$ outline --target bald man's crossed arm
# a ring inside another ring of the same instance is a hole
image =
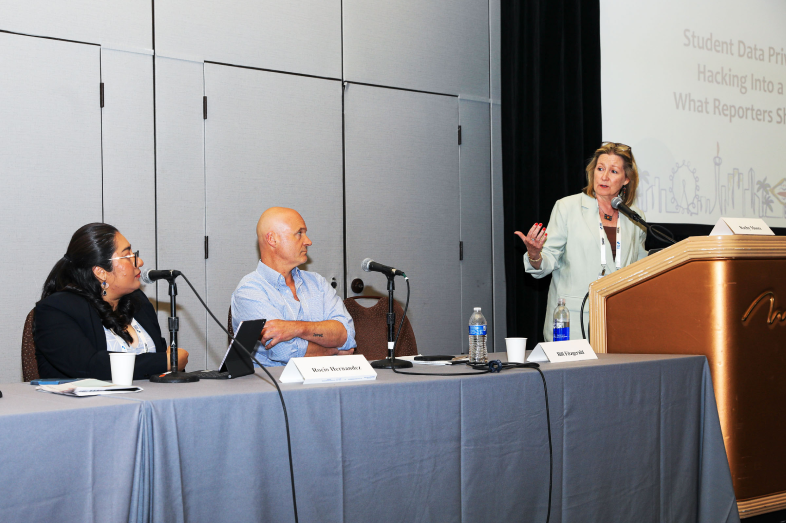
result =
[[[305,356],[315,356],[341,354],[343,355],[355,353],[353,349],[339,351],[338,349],[344,346],[347,340],[347,331],[343,324],[335,320],[328,320],[315,322],[278,320],[274,319],[267,322],[262,332],[261,342],[267,349],[271,349],[281,342],[285,342],[299,337],[309,342]]]

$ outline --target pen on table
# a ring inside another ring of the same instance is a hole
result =
[[[35,379],[30,382],[31,385],[55,385],[77,381],[77,379],[57,378],[52,378],[48,379]]]

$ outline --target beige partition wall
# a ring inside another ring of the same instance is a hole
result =
[[[248,216],[273,203],[297,206],[317,236],[309,269],[322,273],[344,297],[352,280],[360,275],[384,294],[384,277],[358,273],[361,259],[374,255],[383,263],[404,263],[415,276],[409,312],[425,353],[462,351],[467,343],[466,327],[471,307],[482,306],[490,327],[490,347],[505,336],[505,285],[503,251],[500,109],[500,1],[488,0],[359,2],[355,0],[248,1],[220,3],[203,0],[128,0],[124,2],[33,0],[0,3],[0,197],[8,226],[0,234],[5,241],[0,266],[5,279],[2,307],[8,321],[0,327],[0,382],[20,381],[21,324],[39,296],[44,278],[78,226],[101,219],[119,227],[143,257],[146,269],[180,269],[223,318],[230,293],[243,273],[251,270],[256,254]],[[179,344],[190,353],[189,370],[214,366],[226,340],[184,282],[178,287]],[[163,335],[168,338],[169,299],[165,283],[143,289],[158,308]],[[395,296],[404,301],[406,288],[402,281]]]
[[[698,354],[706,356],[710,365],[718,408],[740,513],[744,517],[786,508],[786,448],[783,444],[783,435],[786,431],[786,387],[784,380],[786,373],[786,238],[720,236],[690,238],[597,281],[590,286],[590,342],[596,352],[626,353]]]
[[[490,121],[489,104],[459,98],[459,121],[462,131],[462,140],[459,150],[460,222],[461,318],[467,321],[472,314],[474,307],[481,307],[484,315],[489,323],[493,320],[493,284],[492,247],[493,235],[491,210],[488,203],[491,199],[491,147],[489,131]],[[462,336],[462,353],[469,353],[469,336]],[[487,342],[488,352],[494,352],[495,329]]]
[[[156,58],[156,171],[158,268],[166,270],[176,269],[184,272],[201,295],[206,296],[205,223],[204,124],[202,103],[204,92],[204,63],[160,58]],[[179,345],[190,353],[188,370],[205,368],[207,364],[207,314],[189,288],[182,281],[176,301],[180,320]],[[169,340],[167,328],[170,305],[167,282],[158,282],[159,323],[164,337]]]
[[[242,278],[256,269],[259,258],[256,233],[257,219],[266,208],[277,206],[296,208],[304,218],[313,244],[309,249],[309,260],[300,268],[321,274],[343,297],[343,227],[342,204],[341,82],[337,81],[212,64],[205,64],[205,87],[210,109],[205,125],[205,233],[209,240],[210,251],[206,267],[208,305],[221,318],[226,319],[232,293]],[[227,335],[213,324],[208,324],[208,368],[218,368],[227,348]]]
[[[0,174],[2,181],[0,194],[0,273],[0,301],[3,320],[0,324],[0,337],[3,349],[0,353],[0,383],[19,381],[21,377],[21,338],[25,318],[40,298],[43,284],[52,267],[65,253],[72,233],[83,224],[102,220],[101,112],[99,95],[100,73],[100,47],[96,46],[0,33]]]
[[[449,2],[433,2],[417,0],[391,0],[384,2],[371,2],[359,0],[344,0],[342,4],[343,18],[343,67],[345,79],[352,82],[388,86],[447,94],[464,95],[487,98],[489,94],[489,3],[475,0],[456,0]]]
[[[457,139],[459,105],[457,97],[419,93],[349,84],[345,97],[346,148],[345,152],[347,284],[351,291],[351,281],[358,279],[364,281],[364,295],[387,296],[386,278],[378,273],[366,273],[361,270],[361,261],[368,257],[404,271],[411,280],[411,296],[408,313],[420,351],[424,354],[458,353],[467,328],[461,317],[461,276],[459,254],[460,239],[459,150]],[[396,298],[404,305],[407,287],[403,279],[396,279]]]
[[[102,140],[104,221],[115,226],[131,243],[134,250],[139,250],[146,269],[155,268],[156,260],[155,155],[153,105],[153,55],[105,49],[101,49],[101,80],[104,85],[104,103],[101,122]],[[142,289],[152,301],[156,299],[156,285],[148,285]],[[134,211],[129,212],[130,205]]]

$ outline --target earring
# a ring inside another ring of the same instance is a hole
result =
[[[627,193],[627,185],[624,185],[620,191],[618,195],[621,199],[625,200]]]
[[[104,280],[101,285],[102,285],[103,290],[102,291],[102,296],[106,296],[107,294],[106,290],[107,284],[106,280],[105,282]]]

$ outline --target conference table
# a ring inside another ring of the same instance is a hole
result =
[[[140,380],[141,393],[99,397],[74,398],[44,393],[25,383],[0,385],[0,521],[149,522],[294,522],[284,419],[276,390],[260,369],[256,374],[232,380],[205,380],[190,384],[158,384]],[[289,418],[299,518],[301,522],[545,522],[549,503],[549,444],[543,383],[537,370],[513,369],[499,373],[467,376],[409,376],[378,369],[377,380],[316,385],[281,384]],[[739,521],[709,370],[704,356],[598,354],[598,360],[540,365],[548,387],[553,467],[550,522],[710,522]],[[411,372],[456,373],[470,370],[457,366],[416,366]],[[278,378],[283,368],[271,368],[272,375]],[[490,356],[504,360],[504,353]]]

